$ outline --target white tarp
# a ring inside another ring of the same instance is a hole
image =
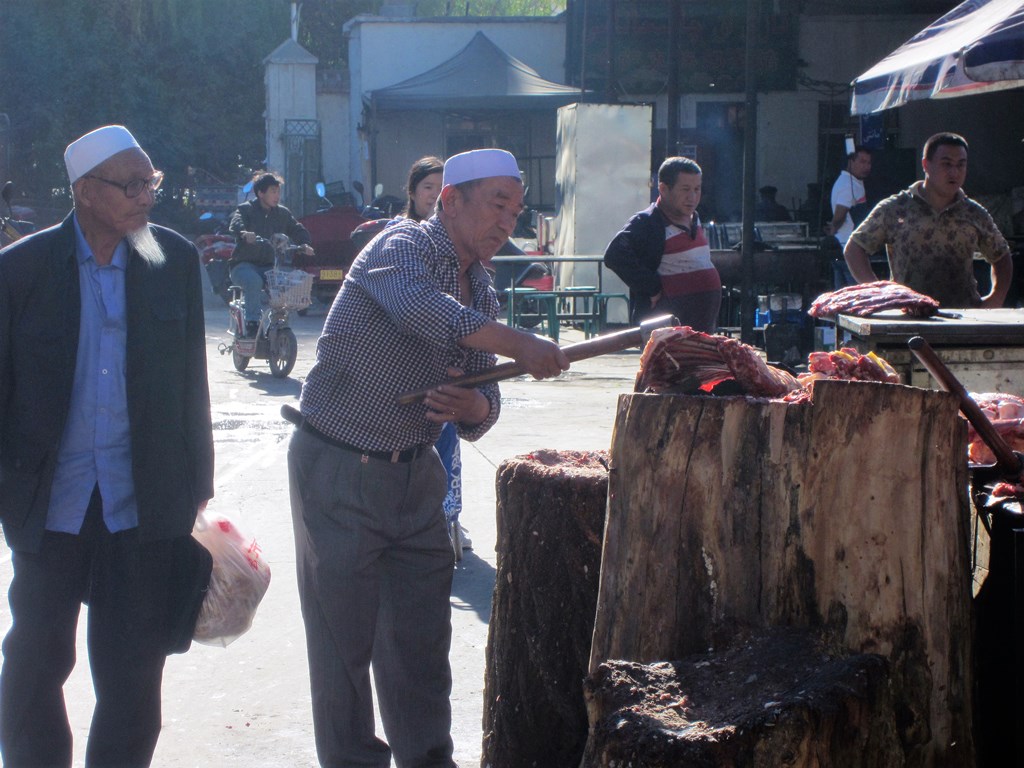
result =
[[[851,114],[866,114],[902,105],[912,100],[953,97],[1024,86],[1024,0],[967,0],[926,28],[869,70],[854,80]]]

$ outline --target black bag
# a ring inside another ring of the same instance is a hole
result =
[[[200,610],[204,601],[212,572],[213,559],[209,551],[192,536],[188,535],[177,539],[174,543],[173,561],[176,571],[175,590],[171,597],[169,621],[169,641],[168,654],[184,653],[189,650],[193,637]]]
[[[848,212],[854,228],[860,225],[861,222],[865,220],[871,211],[871,207],[865,197],[865,202],[856,204],[851,207]],[[850,188],[851,198],[854,198],[853,178],[851,174],[850,178]]]
[[[867,218],[871,211],[870,203],[866,202],[857,204],[850,208],[848,212],[853,224],[854,228],[858,226]]]

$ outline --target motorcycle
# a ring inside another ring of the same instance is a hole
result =
[[[8,212],[6,216],[0,215],[0,247],[6,246],[22,237],[35,231],[36,227],[33,223],[15,218],[11,201],[13,190],[13,185],[12,181],[5,181],[0,195],[7,207]]]
[[[318,210],[298,220],[309,232],[316,256],[297,256],[293,265],[313,275],[313,294],[319,302],[330,305],[358,251],[353,245],[351,238],[352,231],[365,221],[352,195],[342,188],[340,192],[331,191],[320,181],[315,188],[321,203]],[[357,191],[361,191],[361,185],[354,185]]]
[[[274,234],[270,241],[257,237],[256,244],[269,244],[275,251],[274,267],[264,274],[264,298],[257,330],[254,336],[246,335],[245,304],[241,286],[230,285],[229,317],[230,324],[227,330],[233,339],[230,344],[221,344],[218,348],[221,354],[231,354],[234,367],[239,372],[246,370],[251,359],[264,359],[268,361],[271,373],[276,378],[284,378],[293,370],[297,356],[297,340],[289,324],[290,312],[304,309],[310,305],[313,276],[300,269],[291,269],[292,255],[304,247],[292,244],[286,235]]]
[[[213,223],[212,231],[198,236],[194,241],[205,269],[209,278],[212,291],[223,299],[226,305],[231,302],[229,263],[235,247],[235,238],[227,230],[227,220],[217,221],[211,213],[205,212],[198,219],[205,224]]]
[[[363,206],[361,213],[363,217],[371,220],[384,218],[389,219],[396,217],[404,210],[406,201],[400,198],[383,193],[383,184],[378,183],[374,189],[374,196],[371,202]],[[362,193],[362,184],[356,188]]]

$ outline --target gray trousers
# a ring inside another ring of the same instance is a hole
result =
[[[337,448],[304,431],[295,430],[288,451],[290,491],[296,550],[299,596],[306,634],[316,746],[321,767],[361,766],[388,768],[393,753],[398,768],[451,768],[453,748],[451,737],[450,597],[454,560],[441,505],[446,492],[446,475],[436,452],[430,450],[411,462],[394,464]],[[387,745],[375,736],[370,674],[371,664]]]

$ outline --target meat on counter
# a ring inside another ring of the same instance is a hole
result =
[[[920,317],[933,315],[939,308],[939,302],[898,283],[890,281],[877,281],[844,287],[818,296],[812,303],[807,313],[816,318],[828,318],[840,314],[844,314],[865,317],[887,309],[901,309],[911,315]]]

